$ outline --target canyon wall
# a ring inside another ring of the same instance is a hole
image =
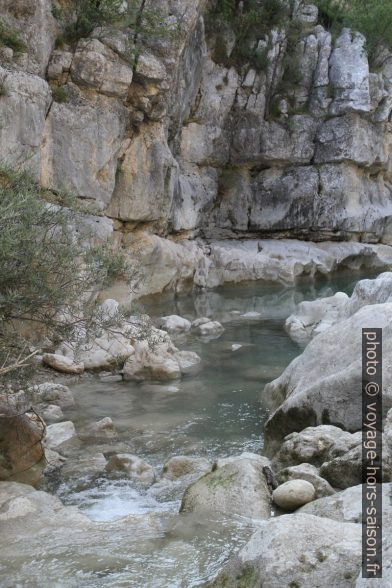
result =
[[[374,244],[392,245],[391,145],[392,59],[386,51],[376,71],[371,71],[365,49],[365,39],[361,34],[345,29],[335,38],[319,23],[317,7],[295,2],[290,18],[299,33],[293,49],[285,28],[273,29],[258,42],[266,57],[263,68],[229,63],[236,41],[230,28],[217,35],[208,30],[210,4],[205,0],[145,0],[141,10],[159,10],[168,28],[177,34],[144,40],[136,64],[130,58],[131,31],[116,27],[101,27],[73,44],[59,43],[65,23],[57,14],[72,14],[72,2],[0,0],[1,20],[23,40],[27,50],[19,54],[3,44],[0,50],[0,158],[12,166],[27,166],[43,185],[55,190],[68,190],[96,204],[101,215],[96,218],[97,227],[142,261],[147,277],[140,294],[180,288],[186,284],[213,285],[225,281],[224,272],[245,278],[260,277],[257,269],[261,253],[263,267],[281,255],[281,249],[264,254],[264,239],[291,239],[319,242],[341,241],[350,243],[340,258],[348,260],[358,255],[382,266],[389,249]],[[308,258],[290,271],[292,276],[320,269],[320,246],[310,245]],[[294,54],[300,77],[293,84],[287,83],[287,54]],[[291,242],[284,241],[287,253]]]

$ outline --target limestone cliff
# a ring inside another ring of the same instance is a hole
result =
[[[27,50],[18,54],[5,44],[0,50],[0,157],[13,166],[29,166],[39,182],[50,188],[73,190],[79,197],[95,201],[104,216],[98,224],[122,246],[141,255],[149,277],[142,293],[155,292],[193,282],[199,285],[215,285],[233,277],[238,280],[244,265],[243,277],[260,277],[259,265],[271,264],[272,253],[265,254],[257,241],[229,251],[233,239],[293,238],[315,241],[353,241],[362,244],[392,244],[391,143],[392,61],[386,53],[376,72],[370,72],[363,35],[344,28],[336,39],[319,23],[317,7],[295,1],[289,19],[297,31],[294,47],[287,34],[287,27],[274,28],[257,41],[267,57],[262,68],[230,61],[236,40],[229,28],[217,38],[204,24],[213,3],[202,0],[143,0],[140,10],[159,10],[167,27],[175,29],[177,34],[144,40],[137,60],[130,60],[129,45],[135,41],[131,30],[103,26],[73,44],[59,43],[67,18],[72,20],[73,2],[44,0],[0,0],[0,19],[24,41]],[[358,255],[382,266],[391,262],[389,249],[353,243],[342,253],[325,262],[330,246],[314,246],[297,267],[278,269],[276,276],[326,270]],[[288,55],[295,55],[299,77],[290,83]],[[244,262],[244,252],[252,250],[251,258]]]

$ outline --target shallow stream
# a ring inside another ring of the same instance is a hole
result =
[[[112,530],[88,531],[78,544],[63,537],[59,544],[31,546],[32,561],[23,563],[24,572],[21,577],[15,570],[15,579],[24,577],[27,572],[42,579],[41,586],[127,586],[144,588],[193,587],[212,577],[228,558],[248,539],[255,523],[239,518],[224,520],[220,517],[206,521],[177,515],[185,485],[161,480],[146,490],[122,476],[113,478],[94,471],[94,461],[100,453],[117,450],[138,455],[156,468],[158,478],[164,463],[174,455],[205,456],[211,460],[248,451],[261,452],[263,447],[263,426],[269,414],[259,401],[264,384],[278,376],[301,349],[291,341],[284,331],[284,321],[298,302],[330,295],[339,290],[350,293],[359,277],[341,274],[332,281],[313,284],[303,283],[294,288],[258,283],[225,286],[211,292],[165,299],[145,304],[144,311],[155,317],[176,313],[191,320],[201,316],[209,316],[225,325],[225,332],[218,339],[207,339],[191,334],[173,339],[178,348],[196,351],[202,360],[198,371],[170,384],[154,383],[103,383],[92,377],[73,387],[77,406],[64,412],[65,417],[74,422],[77,430],[104,417],[111,417],[119,434],[117,439],[81,444],[69,451],[69,460],[62,479],[53,487],[64,503],[76,506],[95,522],[113,523]],[[138,527],[120,522],[128,515],[135,515],[145,522]]]

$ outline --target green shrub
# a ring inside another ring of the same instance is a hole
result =
[[[253,54],[252,58],[252,62],[256,70],[257,71],[261,72],[261,71],[265,72],[267,70],[269,61],[268,56],[268,47],[266,47],[262,49],[256,49],[256,50]]]
[[[65,27],[65,37],[70,42],[75,42],[79,39],[90,35],[94,28],[108,24],[111,24],[119,20],[121,16],[121,9],[123,4],[122,0],[78,0],[76,7],[76,19]]]
[[[269,120],[274,120],[279,119],[281,115],[280,100],[279,98],[274,98],[271,102],[269,108],[269,110],[267,114]]]
[[[63,35],[60,35],[56,37],[54,47],[56,50],[61,49],[63,48],[65,44],[65,40]]]
[[[52,96],[54,101],[60,103],[64,103],[68,101],[69,96],[68,92],[68,88],[65,86],[60,86],[52,84],[51,87]]]
[[[31,332],[47,337],[55,343],[61,340],[88,342],[101,328],[109,328],[110,324],[98,313],[95,301],[97,293],[112,282],[115,276],[122,276],[130,285],[135,275],[121,254],[114,252],[108,244],[93,245],[94,240],[85,218],[86,212],[76,199],[68,195],[56,195],[39,187],[27,172],[18,172],[2,167],[0,171],[0,371],[3,386],[6,378],[15,386],[22,380],[29,366],[29,343]]]
[[[4,46],[9,47],[13,50],[16,55],[18,55],[26,51],[26,47],[24,43],[20,39],[15,31],[6,26],[3,22],[0,21],[0,46]]]
[[[301,62],[299,56],[295,53],[287,52],[283,60],[283,67],[284,69],[282,79],[283,84],[283,88],[287,90],[301,83],[302,79]]]
[[[235,33],[236,42],[228,64],[240,66],[246,62],[259,71],[266,70],[267,56],[265,49],[258,49],[258,42],[262,39],[274,28],[282,26],[287,22],[289,11],[287,3],[282,0],[265,0],[261,3],[257,0],[244,0],[242,6],[234,0],[218,0],[216,6],[210,10],[206,16],[206,29],[208,35],[215,34],[222,35],[224,30],[230,29]]]
[[[384,45],[391,49],[392,47],[392,0],[352,0],[348,3],[338,0],[318,0],[317,3],[319,10],[320,19],[325,27],[334,33],[338,33],[344,25],[345,26],[362,33],[366,38],[366,49],[370,59],[373,60],[378,46]]]

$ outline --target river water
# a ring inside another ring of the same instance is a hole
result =
[[[65,504],[76,506],[92,520],[101,523],[114,523],[110,532],[106,527],[89,532],[76,544],[63,537],[57,546],[48,545],[45,553],[42,544],[30,548],[34,563],[23,562],[24,574],[15,576],[22,580],[28,572],[31,578],[41,577],[40,586],[127,586],[145,588],[189,587],[198,585],[214,575],[232,553],[247,541],[255,523],[239,518],[202,520],[178,514],[184,483],[159,481],[146,490],[122,476],[111,477],[100,472],[84,471],[83,464],[92,464],[99,453],[116,450],[136,454],[155,467],[158,477],[166,460],[175,455],[204,456],[211,460],[248,451],[261,452],[263,447],[263,426],[269,413],[259,400],[264,384],[278,376],[301,350],[284,332],[284,321],[298,302],[330,295],[339,290],[350,293],[359,277],[342,274],[331,281],[311,284],[305,282],[291,288],[257,282],[223,287],[211,292],[157,300],[144,305],[144,311],[155,317],[171,314],[178,314],[191,320],[201,316],[209,316],[223,324],[225,331],[218,339],[207,339],[191,334],[173,340],[179,348],[195,351],[202,359],[199,369],[181,380],[170,383],[103,383],[92,377],[73,387],[76,405],[65,412],[66,419],[73,420],[77,430],[104,417],[111,417],[118,431],[118,438],[108,441],[83,443],[69,450],[69,462],[62,478],[52,487]],[[133,515],[143,521],[139,526],[122,524],[123,517]]]

